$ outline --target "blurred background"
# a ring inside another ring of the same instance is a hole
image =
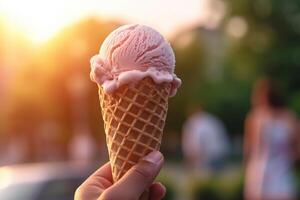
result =
[[[96,85],[89,80],[90,58],[97,53],[104,38],[118,26],[129,23],[139,23],[151,26],[163,34],[170,42],[176,56],[176,74],[182,79],[183,83],[176,96],[170,99],[168,115],[161,149],[166,158],[166,164],[159,178],[168,188],[166,199],[243,199],[245,184],[245,166],[243,152],[245,140],[245,120],[252,107],[252,92],[255,82],[263,77],[267,77],[275,82],[285,100],[285,107],[290,109],[296,121],[300,113],[300,15],[300,0],[233,0],[229,1],[217,0],[148,0],[65,0],[34,1],[0,0],[0,167],[0,196],[6,200],[12,200],[21,198],[30,200],[41,199],[72,199],[74,190],[89,173],[108,160],[103,126]],[[299,163],[290,162],[294,186],[299,188],[300,178]]]

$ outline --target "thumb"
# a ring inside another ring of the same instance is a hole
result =
[[[113,186],[108,189],[102,194],[100,199],[125,199],[123,200],[130,199],[139,199],[143,192],[150,187],[156,177],[161,169],[164,161],[163,155],[158,151],[154,151],[147,155],[134,166],[117,182]]]

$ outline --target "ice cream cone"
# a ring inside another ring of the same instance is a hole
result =
[[[106,93],[104,89],[99,85],[99,95],[106,136],[107,144],[114,182],[118,180],[134,165],[143,157],[152,151],[159,150],[166,118],[168,106],[168,100],[171,90],[171,83],[166,82],[159,84],[155,83],[149,76],[136,83],[124,85],[117,89],[114,93],[110,94]]]
[[[175,75],[175,56],[170,44],[159,32],[148,26],[136,24],[130,24],[119,27],[108,35],[103,42],[100,48],[99,53],[93,56],[90,61],[91,65],[90,79],[98,84],[100,100],[109,155],[112,171],[114,181],[118,181],[122,176],[144,156],[154,150],[159,150],[161,142],[163,130],[166,118],[169,98],[175,95],[181,84],[181,80]]]

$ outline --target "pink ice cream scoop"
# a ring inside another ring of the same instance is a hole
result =
[[[134,24],[135,25],[124,25],[113,31],[104,41],[98,54],[92,57],[91,62],[91,79],[104,88],[105,92],[112,93],[121,86],[125,84],[135,83],[146,77],[151,77],[155,83],[172,82],[172,88],[170,96],[175,96],[177,89],[181,84],[181,80],[174,74],[175,62],[174,53],[169,43],[165,40],[163,36],[155,30],[147,26]]]

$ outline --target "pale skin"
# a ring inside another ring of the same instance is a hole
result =
[[[164,162],[164,159],[161,153],[155,150],[146,156],[138,163],[133,167],[117,182],[113,184],[112,174],[110,164],[108,163],[105,164],[87,179],[76,191],[74,200],[117,200],[121,199],[126,200],[137,200],[141,199],[146,200],[158,200],[162,199],[165,195],[166,191],[165,187],[160,183],[152,183],[158,174],[161,169]]]

